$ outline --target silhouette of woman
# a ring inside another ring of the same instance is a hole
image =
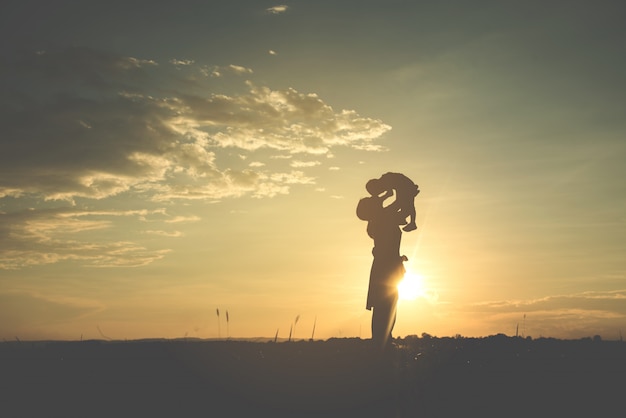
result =
[[[403,278],[405,271],[403,264],[407,259],[404,255],[400,257],[400,245],[402,232],[399,226],[406,223],[405,218],[392,206],[383,207],[383,201],[391,195],[388,193],[382,196],[372,196],[361,199],[357,206],[357,216],[362,220],[367,221],[367,233],[374,240],[373,259],[371,267],[366,309],[373,310],[372,317],[372,339],[377,348],[384,349],[391,340],[396,318],[396,309],[398,297],[397,285]]]

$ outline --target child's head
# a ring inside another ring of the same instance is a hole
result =
[[[377,196],[384,191],[385,191],[380,180],[381,179],[370,179],[366,184],[366,190],[373,196]]]

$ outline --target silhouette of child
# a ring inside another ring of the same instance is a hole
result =
[[[383,200],[392,196],[394,189],[396,196],[395,201],[388,206],[394,211],[398,211],[404,220],[405,225],[402,229],[407,232],[417,229],[415,221],[416,212],[414,204],[414,199],[420,191],[418,185],[401,173],[388,172],[384,174],[379,178],[369,180],[366,184],[366,190],[373,196],[379,196],[384,192],[386,193],[381,197]],[[409,217],[409,221],[406,225],[406,217]]]

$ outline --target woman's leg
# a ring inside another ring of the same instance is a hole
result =
[[[379,304],[373,308],[372,321],[372,339],[375,345],[380,349],[384,349],[392,337],[392,332],[396,319],[396,302],[397,298],[390,298],[384,302]]]

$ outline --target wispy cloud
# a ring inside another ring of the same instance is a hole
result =
[[[168,62],[176,66],[186,66],[194,64],[195,61],[194,60],[180,59],[172,59]]]
[[[517,327],[518,332],[535,337],[546,336],[553,336],[559,338],[579,338],[587,336],[601,335],[605,338],[615,338],[626,319],[626,289],[607,291],[590,291],[524,300],[509,300],[485,302],[466,306],[460,310],[466,315],[471,311],[471,316],[483,318],[495,330],[509,334],[514,333]]]
[[[148,231],[144,231],[144,233],[152,235],[160,236],[165,237],[182,237],[183,233],[179,231],[173,231],[153,230],[146,230]]]
[[[236,74],[252,74],[253,70],[252,69],[241,66],[230,64],[227,68],[231,71]]]
[[[288,10],[288,6],[286,5],[277,5],[266,9],[266,13],[267,12],[271,14],[280,14],[285,12]]]
[[[105,231],[114,227],[111,217],[136,217],[139,221],[149,215],[163,217],[163,211],[85,211],[65,208],[50,210],[31,210],[0,214],[0,269],[16,269],[28,266],[56,263],[62,261],[76,261],[83,265],[98,267],[133,267],[145,265],[164,257],[168,249],[150,249],[136,242],[98,238],[97,231]],[[84,233],[89,232],[89,237]]]
[[[8,296],[12,299],[16,298],[20,301],[20,305],[24,305],[25,310],[32,308],[33,301],[38,304],[43,302],[57,306],[53,309],[58,312],[61,308],[72,317],[79,317],[99,312],[105,309],[105,305],[100,301],[88,298],[74,296],[70,296],[53,292],[49,293],[30,287],[17,285],[12,290],[0,290],[0,299]]]
[[[179,223],[196,222],[200,220],[201,219],[197,216],[176,216],[172,218],[163,220],[166,223]]]
[[[291,167],[297,168],[312,167],[317,166],[321,164],[319,161],[303,161],[295,160],[290,162]]]
[[[224,75],[229,73],[241,76],[241,75],[252,74],[253,70],[249,68],[237,65],[232,64],[227,66],[223,66],[203,67],[204,72],[211,75],[213,77],[220,77]]]

